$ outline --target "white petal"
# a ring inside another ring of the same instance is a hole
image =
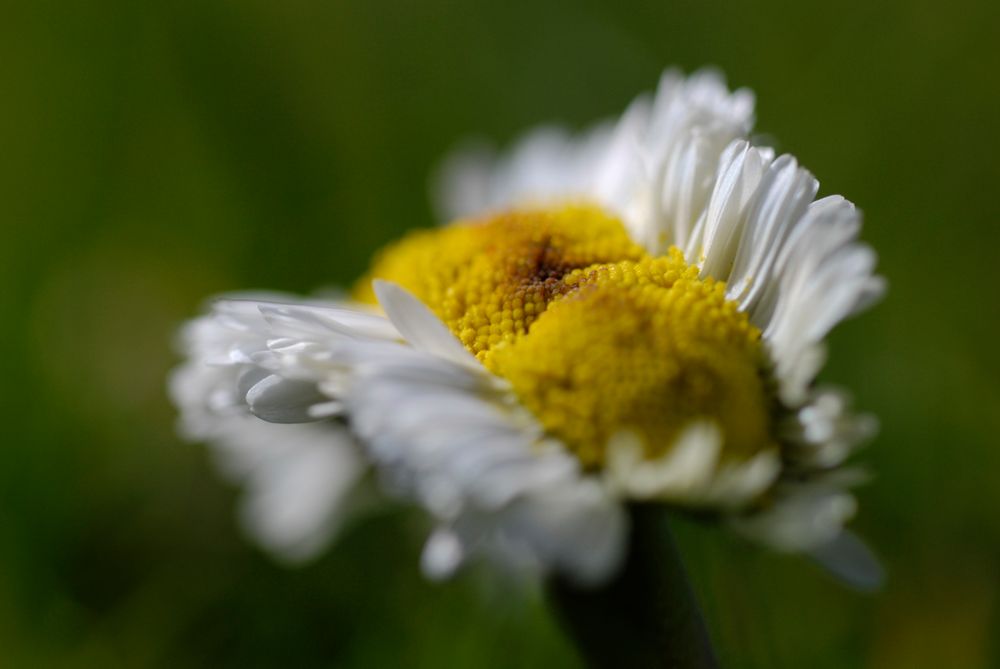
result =
[[[608,445],[607,475],[612,484],[629,496],[639,499],[685,499],[694,491],[708,487],[722,447],[721,434],[714,423],[698,421],[687,428],[665,455],[655,460],[646,459],[644,453],[645,449],[638,436],[631,433],[620,433],[611,439]]]
[[[861,591],[870,592],[880,589],[885,580],[885,572],[874,553],[855,535],[848,531],[843,531],[832,540],[819,546],[811,551],[811,555],[817,562],[840,580]]]
[[[275,423],[301,423],[319,419],[312,410],[315,405],[326,403],[329,399],[318,390],[315,383],[287,379],[271,374],[254,384],[246,393],[246,401],[252,413],[260,419]]]
[[[854,497],[838,487],[819,484],[807,485],[800,486],[788,485],[770,508],[746,517],[737,518],[732,521],[735,528],[743,534],[770,545],[779,550],[793,552],[808,551],[833,540],[840,533],[844,523],[854,515],[856,508]]]
[[[365,310],[360,304],[350,308],[342,306],[332,307],[323,307],[306,304],[287,304],[259,303],[258,308],[270,325],[269,333],[273,337],[285,336],[295,338],[303,338],[311,335],[323,337],[333,334],[359,340],[382,340],[391,341],[399,338],[399,333],[385,317]]]
[[[793,157],[785,155],[779,158],[770,166],[758,189],[753,208],[749,213],[743,231],[733,269],[728,280],[727,298],[739,302],[741,310],[750,312],[753,320],[754,308],[763,292],[771,283],[771,269],[790,232],[800,221],[818,188],[818,183],[808,171],[799,168]]]
[[[241,516],[244,526],[264,547],[282,559],[297,563],[314,557],[328,545],[343,522],[356,508],[357,488],[366,466],[347,431],[328,424],[296,425],[264,425],[275,429],[260,431],[260,425],[246,425],[246,433],[232,435],[234,442],[220,447],[227,450],[221,457],[231,460],[247,459],[256,462],[242,480],[247,487]]]
[[[443,527],[435,530],[426,542],[421,558],[421,567],[426,576],[433,580],[441,580],[450,577],[462,563],[465,557],[465,549],[459,537],[450,529]]]
[[[701,276],[709,276],[724,281],[728,280],[735,260],[741,236],[762,182],[773,159],[773,153],[768,149],[752,147],[746,141],[735,141],[726,148],[720,160],[719,174],[704,214],[703,233],[691,237],[686,254],[688,261],[701,265]]]
[[[720,463],[723,446],[723,436],[717,425],[710,421],[695,421],[685,428],[665,455],[651,461],[645,457],[643,444],[636,435],[626,432],[617,434],[609,442],[606,474],[610,487],[633,499],[670,501],[686,506],[712,506],[726,508],[736,508],[757,496],[774,482],[781,470],[780,459],[776,453],[769,451],[761,452],[745,461]]]
[[[781,436],[786,446],[786,455],[792,464],[803,467],[827,469],[841,465],[856,447],[873,436],[879,426],[873,416],[852,413],[848,396],[838,390],[830,388],[818,388],[810,393],[804,405],[794,413],[779,426]]]
[[[376,295],[388,318],[399,331],[408,344],[419,351],[423,351],[461,365],[471,367],[482,367],[479,363],[450,332],[445,324],[439,319],[422,303],[398,285],[382,280],[376,280],[373,284]]]
[[[599,585],[615,573],[624,557],[628,527],[626,516],[620,504],[609,496],[605,488],[592,479],[583,479],[573,484],[565,483],[540,489],[525,496],[512,505],[503,516],[502,532],[505,539],[521,545],[547,569],[557,569],[584,585]]]
[[[784,400],[794,406],[805,400],[808,386],[822,363],[822,340],[837,323],[870,304],[884,292],[884,280],[874,275],[875,256],[871,249],[855,241],[860,225],[859,215],[852,204],[837,196],[813,202],[789,237],[776,262],[771,286],[765,291],[758,309],[758,322],[764,329],[764,336],[776,364],[776,373],[782,383],[781,392]]]

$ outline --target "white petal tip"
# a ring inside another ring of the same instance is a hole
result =
[[[465,557],[464,547],[455,533],[446,529],[438,529],[431,536],[425,544],[421,558],[421,567],[424,574],[431,580],[440,581],[451,577],[463,562]]]
[[[851,587],[863,592],[874,592],[881,589],[885,582],[885,572],[877,557],[857,536],[850,532],[844,530],[833,540],[811,551],[811,555],[816,562],[838,579]]]
[[[388,281],[376,279],[373,282],[373,289],[381,306],[389,319],[407,342],[415,349],[466,367],[483,370],[477,359],[470,354],[442,321],[425,305],[418,299],[399,285]]]

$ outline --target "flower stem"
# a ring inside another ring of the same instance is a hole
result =
[[[628,554],[620,572],[609,582],[596,588],[586,588],[557,577],[549,583],[548,594],[564,627],[576,644],[587,665],[596,669],[629,668],[713,669],[718,666],[698,606],[668,529],[664,509],[648,505],[635,505],[630,508],[632,526]]]

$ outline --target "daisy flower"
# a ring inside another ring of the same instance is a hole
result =
[[[387,491],[426,508],[436,525],[423,550],[423,569],[434,578],[448,576],[472,555],[486,554],[506,564],[550,570],[586,585],[604,582],[620,569],[629,537],[629,504],[658,504],[708,517],[782,551],[809,551],[849,576],[867,553],[842,527],[856,509],[849,487],[860,477],[844,461],[873,428],[871,418],[853,413],[846,393],[814,384],[824,360],[824,338],[837,323],[871,304],[884,290],[871,249],[857,241],[861,215],[840,195],[817,199],[818,181],[793,158],[750,143],[755,98],[748,90],[729,91],[719,74],[706,70],[687,78],[668,70],[653,96],[638,98],[619,119],[575,136],[550,127],[531,133],[504,155],[478,148],[456,154],[440,172],[438,198],[447,226],[414,232],[379,253],[348,299],[332,301],[224,298],[187,329],[183,344],[188,359],[173,378],[172,391],[188,435],[217,444],[250,489],[249,524],[266,543],[295,557],[313,552],[329,537],[369,466]]]

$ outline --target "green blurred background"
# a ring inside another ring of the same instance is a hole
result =
[[[715,530],[681,525],[680,541],[725,667],[1000,668],[1000,374],[997,214],[1000,24],[996,2],[899,0],[881,3],[715,2],[597,3],[248,0],[34,0],[5,5],[0,31],[0,275],[4,433],[0,456],[0,667],[433,667],[580,666],[535,592],[510,593],[480,569],[442,586],[427,584],[416,571],[421,521],[396,510],[354,527],[319,561],[301,569],[282,569],[243,540],[233,519],[237,493],[215,475],[204,449],[178,441],[164,390],[172,332],[210,294],[244,287],[302,291],[352,281],[375,248],[413,226],[431,225],[426,178],[444,151],[472,132],[505,142],[542,120],[581,125],[620,111],[637,92],[653,88],[662,67],[714,64],[758,94],[759,129],[820,176],[824,193],[844,193],[866,212],[865,236],[877,249],[891,289],[883,305],[836,331],[825,378],[853,388],[859,405],[880,415],[884,429],[861,458],[878,476],[862,491],[858,529],[885,559],[890,580],[880,595],[857,595],[804,561],[750,549]]]

